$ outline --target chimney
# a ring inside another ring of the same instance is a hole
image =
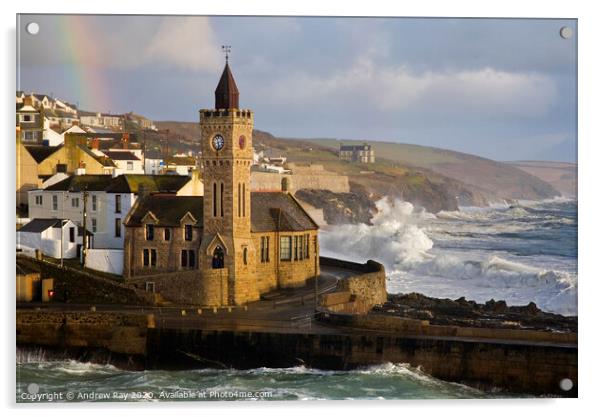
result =
[[[75,120],[75,119],[71,121],[71,125],[74,126],[79,126],[79,120]]]
[[[142,199],[150,195],[150,194],[149,190],[145,184],[140,184],[138,187],[138,192],[137,194],[139,199]]]
[[[100,140],[100,139],[96,137],[91,140],[90,145],[91,149],[99,150]]]

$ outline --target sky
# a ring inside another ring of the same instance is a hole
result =
[[[19,90],[41,92],[79,105],[79,109],[116,113],[134,111],[155,120],[197,121],[200,108],[213,108],[214,91],[224,65],[223,44],[231,45],[230,64],[240,92],[240,106],[255,111],[255,128],[283,137],[376,140],[433,146],[470,153],[497,160],[552,160],[576,162],[577,52],[577,20],[385,18],[173,16],[21,15],[19,22],[17,86]],[[29,22],[39,23],[39,33],[31,36],[24,29]],[[567,40],[560,36],[561,27],[570,27],[574,35]]]

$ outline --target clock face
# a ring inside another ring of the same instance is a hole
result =
[[[219,135],[214,136],[212,140],[212,145],[215,150],[218,151],[222,149],[224,145],[224,140],[223,136]]]
[[[241,135],[239,139],[239,145],[240,149],[244,149],[246,144],[246,139],[244,135]]]

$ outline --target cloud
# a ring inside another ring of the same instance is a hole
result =
[[[174,67],[187,70],[213,72],[218,70],[223,60],[217,47],[218,43],[216,40],[208,18],[204,17],[174,18],[168,17],[163,19],[157,31],[143,51],[142,61],[146,63],[154,63],[169,67]]]
[[[514,117],[528,118],[544,116],[553,105],[557,97],[557,87],[552,78],[542,74],[504,71],[488,67],[472,70],[413,72],[406,66],[392,66],[376,65],[372,57],[363,55],[350,68],[321,77],[305,73],[297,72],[288,77],[277,79],[269,90],[273,91],[274,98],[278,100],[291,100],[300,104],[326,102],[335,105],[337,100],[341,105],[346,105],[350,102],[361,103],[357,106],[387,112],[403,112],[427,114],[433,116],[446,116],[477,115],[495,118]]]

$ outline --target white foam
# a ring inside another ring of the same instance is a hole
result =
[[[505,299],[508,304],[526,304],[533,300],[543,309],[564,314],[576,314],[577,288],[577,275],[571,270],[573,261],[564,261],[568,265],[561,265],[559,260],[552,262],[547,258],[515,256],[511,253],[462,249],[462,244],[455,250],[442,250],[436,247],[432,238],[436,236],[438,241],[468,241],[470,233],[478,233],[481,239],[494,239],[493,233],[527,230],[533,226],[527,222],[517,223],[512,219],[538,217],[522,207],[500,208],[477,208],[465,209],[455,212],[439,212],[436,217],[423,212],[415,213],[412,204],[396,200],[391,202],[383,198],[377,204],[378,211],[372,220],[373,226],[363,224],[332,227],[321,231],[320,240],[322,251],[327,255],[362,262],[368,259],[373,259],[385,264],[388,274],[388,292],[407,292],[414,291],[437,297],[458,297],[463,296],[482,302],[492,298]],[[458,235],[449,235],[452,231]]]

